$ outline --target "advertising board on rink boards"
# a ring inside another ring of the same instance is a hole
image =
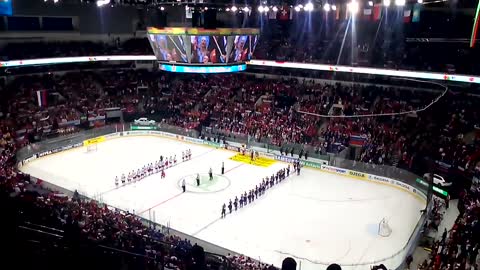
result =
[[[90,139],[84,141],[83,144],[85,146],[91,145],[103,142],[106,140],[105,136],[102,136],[98,137]]]

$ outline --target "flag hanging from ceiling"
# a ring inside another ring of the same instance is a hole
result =
[[[371,18],[372,14],[372,9],[368,8],[365,8],[363,11],[363,18],[367,20],[369,20]]]
[[[412,22],[420,22],[420,16],[422,5],[418,3],[414,5],[412,17]]]
[[[283,6],[276,14],[277,14],[277,19],[280,20],[286,21],[287,20],[291,20],[293,15],[290,9],[291,8],[287,6]]]
[[[403,20],[406,24],[407,23],[411,21],[411,10],[409,9],[405,10],[404,11],[403,15],[404,13]]]
[[[272,9],[270,9],[268,13],[268,18],[271,19],[276,19],[277,17],[277,11],[275,11]]]
[[[37,90],[36,93],[38,106],[42,107],[46,107],[48,106],[47,101],[47,90]]]
[[[376,20],[380,20],[382,13],[382,5],[380,4],[375,4],[373,10],[373,19]]]

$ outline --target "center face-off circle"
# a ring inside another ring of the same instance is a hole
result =
[[[182,180],[185,179],[186,187],[186,192],[201,193],[213,193],[225,190],[231,185],[230,179],[222,175],[213,174],[213,178],[211,181],[208,174],[199,174],[200,178],[200,184],[198,187],[196,179],[198,174],[188,175],[183,177],[179,179],[177,183],[179,188],[182,189]]]

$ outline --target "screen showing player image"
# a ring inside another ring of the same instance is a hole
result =
[[[149,34],[149,40],[152,45],[152,47],[156,56],[159,61],[169,61],[181,62],[186,63],[188,59],[187,58],[186,52],[183,40],[181,36],[159,35],[155,35]]]
[[[250,57],[249,52],[250,41],[252,39],[245,35],[246,36],[235,36],[234,42],[234,46],[230,55],[230,59],[229,61],[230,63],[237,62],[243,62],[249,60]]]
[[[216,61],[216,54],[214,42],[211,40],[211,36],[191,36],[191,63],[208,63]]]

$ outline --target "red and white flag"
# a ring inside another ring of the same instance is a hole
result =
[[[42,107],[46,107],[48,106],[47,101],[47,94],[48,96],[47,90],[37,90],[36,93],[37,100],[38,106]]]
[[[382,13],[382,5],[380,4],[375,4],[373,10],[373,19],[376,20],[380,20]]]
[[[404,10],[404,14],[403,21],[406,23],[411,22],[411,13],[412,13],[410,9],[406,10]]]

